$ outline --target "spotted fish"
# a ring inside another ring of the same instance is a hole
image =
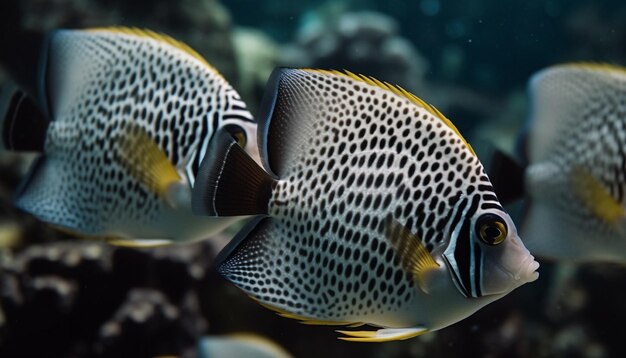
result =
[[[201,161],[206,154],[209,140],[218,128],[226,130],[254,157],[258,157],[256,149],[256,124],[237,93],[216,70],[191,48],[167,36],[150,31],[131,28],[97,28],[86,30],[57,30],[45,36],[27,38],[40,49],[37,62],[23,55],[40,68],[37,76],[30,76],[30,72],[16,70],[16,79],[25,91],[14,96],[2,126],[4,147],[17,150],[34,150],[43,152],[16,195],[17,206],[54,225],[83,234],[112,238],[115,243],[146,246],[205,238],[232,222],[232,218],[211,218],[194,216],[191,211],[191,190]]]
[[[524,187],[520,189],[503,185],[501,191],[525,193],[529,200],[526,217],[522,227],[527,244],[534,253],[547,257],[578,261],[607,261],[626,262],[626,69],[611,65],[587,63],[573,63],[554,66],[540,71],[531,78],[529,85],[529,93],[531,105],[527,126],[527,137],[523,140],[527,159],[522,169],[515,169],[513,162],[502,167],[503,172],[521,171],[524,175]]]
[[[195,213],[220,216],[256,215],[219,255],[218,271],[256,300],[288,317],[315,324],[357,325],[368,324],[383,328],[372,331],[341,331],[347,341],[382,341],[404,339],[447,326],[462,319],[521,285],[536,279],[538,265],[519,239],[514,224],[501,206],[479,160],[451,122],[434,108],[406,91],[369,77],[343,72],[302,69],[278,69],[271,76],[262,105],[258,135],[263,170],[224,132],[219,131],[211,141],[208,155],[201,165],[191,203]]]

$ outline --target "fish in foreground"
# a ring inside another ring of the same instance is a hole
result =
[[[206,154],[209,140],[218,128],[226,130],[256,158],[256,124],[237,93],[216,70],[188,46],[167,36],[150,31],[131,28],[97,28],[85,30],[57,30],[46,35],[26,34],[14,47],[13,57],[3,59],[4,64],[24,90],[16,92],[8,106],[2,127],[2,138],[6,149],[43,152],[16,194],[16,205],[42,220],[67,230],[90,236],[105,237],[120,245],[149,246],[206,238],[233,222],[228,218],[195,217],[191,211],[191,191],[199,165]]]
[[[500,205],[481,164],[471,148],[448,119],[435,109],[402,89],[365,76],[333,71],[289,69],[279,69],[271,76],[262,105],[258,136],[263,169],[238,146],[226,132],[218,131],[200,168],[192,200],[194,212],[207,215],[256,215],[221,252],[217,262],[219,272],[257,301],[287,317],[313,324],[348,325],[352,327],[367,324],[383,328],[370,331],[341,331],[344,340],[374,342],[405,339],[455,323],[520,286],[537,278],[538,264],[522,243],[510,218]]]
[[[514,198],[525,194],[529,200],[522,231],[526,244],[533,253],[541,256],[574,261],[603,261],[626,262],[626,69],[618,66],[590,63],[573,63],[554,66],[541,71],[532,77],[529,84],[530,108],[526,137],[522,139],[526,160],[521,167],[502,156],[501,167],[492,169],[503,185],[495,187],[505,195]],[[508,173],[516,173],[525,180],[514,186],[506,177]]]

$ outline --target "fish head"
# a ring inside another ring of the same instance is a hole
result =
[[[501,212],[499,213],[486,213],[477,219],[474,232],[475,240],[480,241],[483,254],[483,261],[481,265],[482,289],[483,295],[494,295],[507,293],[516,288],[526,283],[535,281],[539,275],[537,271],[539,264],[524,245],[518,234],[515,226],[508,214]]]
[[[444,253],[444,260],[459,291],[465,296],[474,298],[492,295],[503,295],[524,284],[536,280],[538,276],[537,270],[539,265],[521,241],[513,221],[506,212],[493,207],[488,209],[478,209],[472,217],[465,218],[464,222],[453,234],[453,239]]]

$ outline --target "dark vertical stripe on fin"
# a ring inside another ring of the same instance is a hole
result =
[[[458,236],[454,253],[454,257],[459,271],[460,282],[467,294],[471,297],[471,271],[470,267],[471,263],[471,249],[470,220],[466,219],[463,223]]]
[[[266,214],[274,180],[237,144],[228,131],[222,128],[217,131],[210,142],[194,185],[192,197],[192,209],[195,214],[214,216],[232,216]]]
[[[2,114],[2,144],[6,149],[20,151],[43,151],[49,121],[41,111],[32,98],[25,93],[18,90],[13,93],[7,101],[7,108]]]
[[[482,290],[481,286],[482,278],[481,280],[482,272],[482,249],[478,243],[473,243],[473,260],[475,269],[474,276],[475,297],[479,297],[482,296]]]
[[[511,157],[496,148],[492,154],[490,164],[488,170],[488,175],[498,198],[502,204],[506,204],[522,198],[524,194],[524,181],[525,171],[523,167],[514,161]]]

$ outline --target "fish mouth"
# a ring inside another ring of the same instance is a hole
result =
[[[539,275],[537,270],[540,266],[539,262],[535,261],[534,256],[528,255],[524,260],[520,266],[520,268],[514,276],[515,281],[522,281],[522,283],[527,283],[532,282],[538,279]]]
[[[515,265],[515,268],[510,267],[508,268],[501,264],[496,264],[493,271],[490,273],[491,279],[486,282],[483,291],[484,295],[500,295],[505,294],[527,283],[532,282],[538,279],[539,274],[536,270],[539,268],[540,264],[534,260],[534,256],[527,254],[525,258],[521,261],[519,265]]]

